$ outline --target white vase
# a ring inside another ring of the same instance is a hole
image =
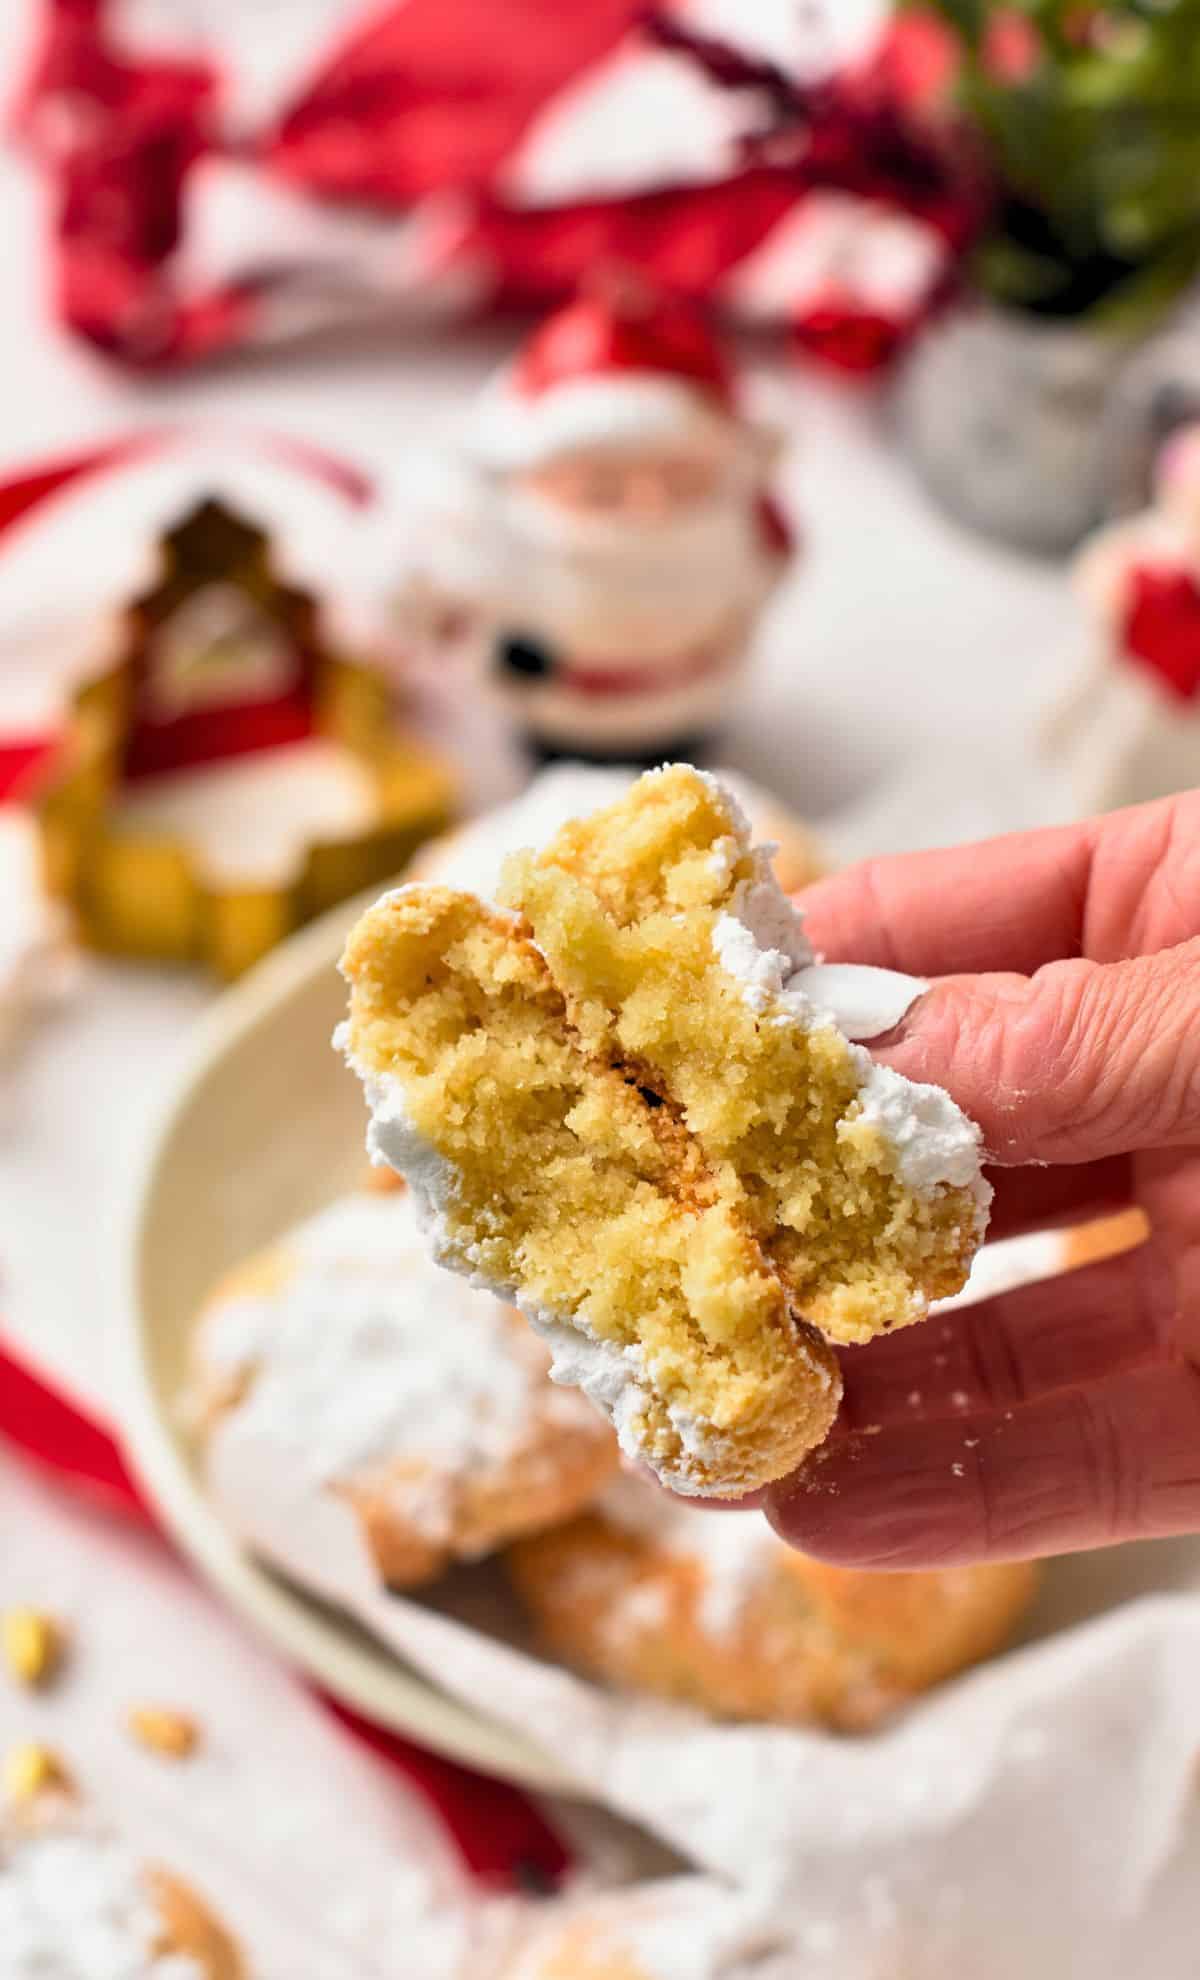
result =
[[[1108,410],[1121,372],[1140,340],[1073,321],[1053,321],[974,300],[953,307],[918,340],[895,385],[894,413],[901,444],[933,496],[959,518],[983,532],[1020,547],[1048,553],[1068,552],[1106,512]]]

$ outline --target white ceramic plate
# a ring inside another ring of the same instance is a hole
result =
[[[187,1333],[198,1306],[217,1276],[353,1185],[363,1172],[365,1123],[360,1086],[330,1047],[330,1035],[345,1006],[345,987],[335,969],[344,936],[366,899],[346,904],[296,936],[218,1000],[198,1029],[196,1049],[175,1091],[168,1096],[137,1185],[127,1234],[123,1414],[129,1456],[166,1527],[203,1574],[289,1659],[357,1710],[456,1759],[538,1788],[571,1791],[573,1783],[538,1746],[443,1694],[350,1620],[272,1574],[245,1553],[221,1523],[203,1493],[182,1421],[180,1399]]]

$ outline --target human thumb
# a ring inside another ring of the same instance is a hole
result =
[[[1076,1163],[1152,1147],[1200,1144],[1200,937],[1155,954],[1104,964],[1077,959],[1049,964],[1030,976],[994,974],[942,978],[915,1002],[897,1028],[872,1043],[872,1055],[910,1078],[942,1086],[981,1127],[988,1158],[1000,1163]]]

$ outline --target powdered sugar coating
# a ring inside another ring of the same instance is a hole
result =
[[[320,1486],[378,1477],[398,1515],[429,1540],[445,1541],[453,1524],[454,1488],[463,1479],[503,1467],[529,1440],[533,1407],[591,1429],[593,1420],[582,1404],[569,1396],[547,1395],[543,1357],[494,1298],[439,1270],[429,1259],[410,1196],[361,1194],[338,1202],[292,1234],[285,1247],[288,1264],[285,1281],[261,1294],[236,1293],[209,1309],[200,1342],[206,1368],[223,1376],[251,1376],[244,1393],[229,1413],[241,1439],[274,1451],[303,1484]],[[399,1460],[412,1470],[398,1477],[387,1470]]]
[[[163,1918],[155,1904],[138,1859],[119,1841],[97,1833],[54,1830],[28,1836],[10,1845],[0,1845],[0,1968],[5,1980],[205,1980],[205,1968],[187,1954],[162,1952]]]
[[[854,1056],[861,1076],[859,1120],[878,1130],[893,1150],[898,1174],[917,1193],[931,1193],[946,1185],[972,1190],[982,1218],[991,1200],[991,1187],[980,1174],[981,1138],[978,1128],[965,1116],[942,1088],[906,1079],[891,1068],[875,1062],[862,1047],[854,1047]]]
[[[762,1514],[750,1509],[724,1508],[717,1513],[693,1507],[626,1474],[611,1481],[598,1501],[598,1510],[619,1529],[646,1539],[668,1555],[700,1564],[703,1580],[696,1613],[703,1627],[717,1639],[733,1632],[739,1624],[747,1597],[762,1583],[781,1551],[782,1543],[775,1537]]]
[[[337,1025],[331,1042],[362,1082],[369,1114],[366,1138],[367,1151],[373,1166],[390,1169],[404,1177],[411,1193],[416,1225],[435,1261],[465,1276],[470,1285],[508,1302],[514,1298],[514,1289],[488,1276],[477,1262],[463,1256],[462,1244],[452,1245],[447,1221],[459,1190],[453,1166],[417,1127],[408,1110],[402,1082],[388,1075],[377,1074],[357,1061],[351,1051],[348,1021]],[[398,887],[381,896],[381,904],[399,898],[407,889]]]
[[[610,1419],[616,1431],[621,1450],[635,1459],[642,1453],[638,1426],[653,1397],[645,1379],[645,1356],[639,1344],[622,1345],[594,1333],[582,1315],[570,1323],[527,1302],[522,1310],[551,1353],[551,1380],[566,1387],[578,1389]]]
[[[645,1458],[644,1420],[656,1407],[652,1371],[641,1343],[620,1344],[595,1333],[582,1313],[570,1323],[525,1301],[521,1307],[533,1328],[551,1350],[551,1380],[584,1393],[613,1424],[622,1453],[635,1463]],[[696,1466],[717,1467],[727,1444],[712,1425],[674,1403],[667,1407],[668,1419],[690,1464],[664,1473],[673,1491],[692,1498],[718,1494],[720,1487],[707,1485],[696,1473]]]
[[[730,909],[717,918],[712,945],[724,969],[737,981],[746,1004],[769,1023],[793,1024],[807,1031],[830,1025],[848,1039],[875,1037],[894,1026],[928,985],[921,979],[868,966],[821,964],[804,935],[802,914],[778,885],[762,848],[751,849],[748,825],[736,801],[709,777],[729,809],[740,849],[754,859],[754,877],[738,883]],[[946,1185],[970,1190],[974,1198],[981,1232],[992,1191],[981,1174],[982,1135],[942,1088],[910,1081],[874,1060],[861,1045],[851,1045],[852,1061],[859,1079],[859,1112],[846,1131],[863,1124],[879,1133],[892,1151],[897,1176],[916,1193],[930,1195]]]
[[[758,1014],[764,1013],[772,1001],[785,996],[796,973],[816,960],[803,932],[803,917],[775,881],[766,849],[759,848],[754,851],[755,877],[737,883],[730,909],[719,916],[713,932],[713,947],[726,970],[739,981],[745,1002]],[[750,849],[748,827],[745,838],[737,842],[740,854]]]

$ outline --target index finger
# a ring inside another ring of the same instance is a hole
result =
[[[1006,970],[1030,975],[1045,963],[1081,952],[1088,885],[1098,826],[1091,821],[1059,828],[1008,835],[973,845],[869,860],[815,884],[798,896],[808,937],[818,951],[835,960],[851,960],[927,977]]]

